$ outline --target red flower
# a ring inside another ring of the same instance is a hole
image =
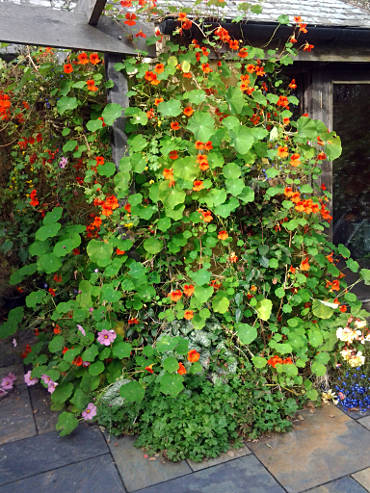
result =
[[[54,274],[53,279],[56,283],[58,283],[62,282],[62,276],[57,274]]]
[[[169,293],[169,295],[168,295],[173,302],[176,302],[180,300],[182,296],[182,294],[181,290],[177,289]]]
[[[193,318],[194,314],[193,310],[186,310],[184,314],[184,318],[187,320],[191,320]]]
[[[154,372],[152,368],[153,364],[151,364],[147,366],[146,365],[145,370],[152,374],[154,373]]]
[[[80,355],[78,356],[77,357],[73,359],[72,364],[76,366],[81,366],[83,362],[82,358]]]
[[[126,252],[117,248],[116,249],[116,254],[119,255],[124,255]]]
[[[127,213],[130,214],[131,212],[131,204],[127,203],[128,204],[125,204],[124,208]]]
[[[164,73],[163,72],[165,67],[164,64],[160,63],[155,66],[154,71],[158,74]]]
[[[169,155],[168,155],[170,159],[174,160],[178,158],[179,156],[178,157],[178,152],[175,150],[171,151],[170,151]]]
[[[171,122],[171,124],[170,125],[172,130],[176,131],[180,129],[180,126],[178,122],[176,120],[175,122]]]
[[[183,111],[184,114],[188,117],[190,117],[194,112],[195,111],[191,108],[193,107],[187,106]]]
[[[187,372],[186,373],[186,369],[183,364],[183,363],[180,362],[178,363],[179,367],[177,371],[177,373],[181,375],[185,375]]]
[[[347,312],[347,306],[345,305],[340,305],[339,308],[339,310],[343,313]]]
[[[189,362],[193,363],[198,361],[200,357],[200,354],[194,349],[189,351],[187,357]]]
[[[84,51],[77,56],[78,60],[78,64],[84,65],[89,63],[89,58],[88,56]]]
[[[96,65],[101,61],[98,54],[96,53],[91,53],[89,57],[90,63],[94,65]]]
[[[146,34],[141,30],[139,31],[135,34],[135,37],[139,38],[138,37],[146,38]]]
[[[184,290],[184,293],[187,297],[191,297],[193,295],[194,291],[194,285],[184,285],[183,292]]]
[[[73,72],[73,66],[69,63],[67,64],[65,64],[63,69],[66,74],[69,74]]]
[[[54,289],[53,288],[49,288],[48,291],[53,297],[54,297],[56,293]]]
[[[227,231],[223,230],[221,231],[219,231],[218,235],[218,239],[222,240],[226,240],[227,239],[229,235],[228,235]]]
[[[128,324],[131,325],[135,325],[139,324],[139,320],[136,318],[132,318],[128,319]]]
[[[127,26],[132,26],[136,25],[136,20],[137,16],[133,13],[126,12],[124,24],[129,25]]]
[[[199,191],[203,189],[204,185],[203,186],[203,181],[201,180],[195,180],[193,183],[193,191]]]
[[[57,324],[53,330],[53,333],[56,334],[60,334],[62,331],[59,325]]]

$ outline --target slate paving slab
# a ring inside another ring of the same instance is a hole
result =
[[[250,455],[192,473],[193,474],[140,490],[138,493],[267,493],[282,493],[285,491],[266,470],[254,456]]]
[[[370,491],[370,466],[366,469],[358,472],[354,474],[352,474],[352,477],[359,483],[368,491]]]
[[[0,368],[5,367],[18,363],[20,358],[11,342],[11,338],[9,338],[4,340],[0,340]]]
[[[305,411],[301,413],[305,420],[297,423],[291,432],[266,438],[255,443],[248,443],[249,447],[267,468],[290,493],[296,493],[331,481],[363,469],[369,465],[370,449],[370,433],[362,426],[351,419],[334,406],[327,405],[311,413]]]
[[[237,449],[232,449],[225,453],[222,453],[219,457],[215,458],[208,459],[201,462],[195,462],[187,459],[187,461],[193,471],[197,471],[203,469],[222,463],[232,460],[236,458],[242,457],[251,453],[247,446]]]
[[[26,385],[24,381],[24,369],[23,364],[17,364],[9,365],[5,367],[1,367],[0,370],[0,380],[11,372],[12,373],[18,378],[15,381],[15,387],[18,388],[26,388]]]
[[[50,394],[40,385],[36,385],[29,388],[34,417],[38,433],[40,434],[52,431],[54,432],[58,417],[58,413],[51,411],[50,406],[51,401],[50,398]]]
[[[11,442],[25,438],[34,436],[36,433],[35,423],[33,417],[31,403],[27,389],[20,387],[22,388],[17,387],[9,392],[7,396],[3,397],[0,401],[0,445],[6,443]]]
[[[64,493],[68,492],[73,493],[125,493],[125,490],[114,465],[110,455],[108,454],[97,457],[50,471],[0,487],[0,493]]]
[[[362,418],[358,420],[358,422],[369,430],[370,430],[370,416],[368,416],[363,418]]]
[[[344,413],[353,419],[357,420],[365,417],[370,416],[370,409],[366,411],[362,411],[350,410],[342,408],[340,408]]]
[[[1,485],[70,464],[89,458],[104,454],[109,451],[104,438],[98,428],[85,425],[80,425],[77,430],[69,436],[61,438],[55,432],[47,433],[5,444],[0,447],[0,485]]]
[[[367,493],[367,491],[355,481],[349,477],[345,477],[340,479],[333,481],[325,485],[320,486],[309,490],[305,493]]]
[[[149,458],[144,458],[144,452],[133,445],[134,440],[131,436],[121,438],[112,438],[108,443],[118,469],[124,481],[125,486],[128,492],[134,491],[150,485],[188,474],[192,472],[188,464],[184,461],[176,463],[168,462],[163,462],[159,457],[154,460],[149,460]]]

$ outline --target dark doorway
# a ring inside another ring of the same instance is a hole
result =
[[[370,264],[370,84],[360,83],[334,83],[333,88],[333,128],[341,138],[343,150],[341,157],[333,163],[333,215],[334,219],[333,234],[334,243],[342,243],[349,248],[353,257],[364,267],[368,268]]]

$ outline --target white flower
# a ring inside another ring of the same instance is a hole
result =
[[[366,327],[367,325],[366,321],[362,320],[356,320],[354,323],[354,324],[357,329],[361,329]]]
[[[338,339],[344,342],[352,343],[357,337],[356,331],[354,331],[348,327],[343,328],[339,327],[336,332],[336,335]]]
[[[343,359],[347,361],[351,358],[352,354],[352,351],[350,349],[346,348],[344,349],[340,352],[340,353]]]
[[[348,362],[351,367],[358,367],[362,366],[365,362],[365,355],[364,357],[361,351],[358,351],[356,355],[350,358]]]
[[[335,404],[338,404],[338,399],[335,393],[330,389],[326,392],[323,392],[322,394],[322,398],[325,404],[331,401]]]

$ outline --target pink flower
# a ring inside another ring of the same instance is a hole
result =
[[[48,382],[52,382],[51,378],[45,374],[44,373],[41,377],[42,382],[46,384],[47,385],[50,383]]]
[[[31,374],[31,370],[29,370],[24,376],[24,380],[27,386],[31,386],[37,384],[39,381],[40,380],[36,378],[32,378]]]
[[[97,413],[97,409],[95,405],[92,402],[88,404],[86,409],[82,412],[82,416],[84,419],[85,420],[91,420],[95,417]]]
[[[84,336],[86,336],[86,332],[84,328],[79,324],[77,324],[77,328],[81,333]]]
[[[6,376],[2,378],[1,385],[0,385],[3,390],[11,390],[13,387],[16,377],[13,373],[10,373]]]
[[[57,385],[58,385],[58,383],[51,381],[48,384],[48,392],[52,394],[55,390]]]
[[[114,341],[117,336],[117,335],[114,330],[109,330],[103,329],[102,331],[98,333],[98,336],[97,341],[101,344],[107,346],[109,346]]]
[[[17,345],[17,341],[15,337],[14,339],[13,337],[12,342],[13,347],[17,347],[18,343]]]

